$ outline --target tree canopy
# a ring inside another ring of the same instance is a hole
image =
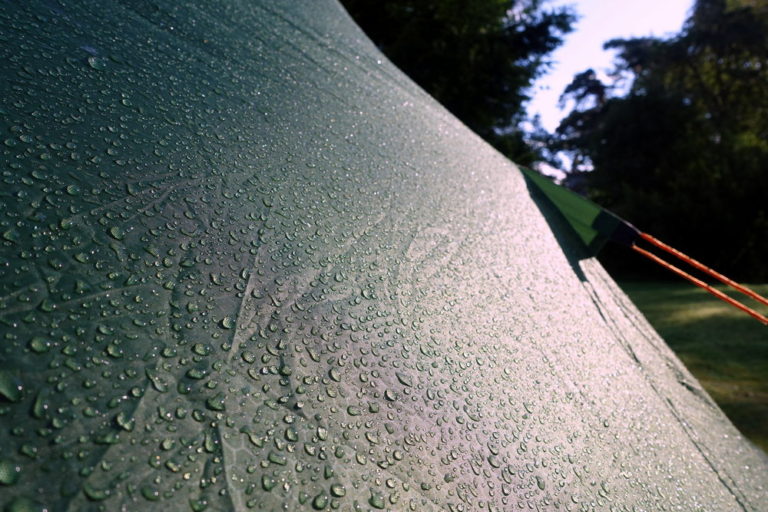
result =
[[[768,171],[768,96],[764,95],[768,76],[768,5],[763,1],[698,0],[681,33],[669,39],[648,38],[618,39],[607,42],[604,47],[617,50],[616,69],[606,84],[590,70],[576,76],[562,97],[574,107],[558,128],[554,148],[572,156],[572,173],[586,178],[591,197],[640,226],[699,256],[710,264],[747,279],[767,280],[768,270],[764,263],[768,255]],[[622,85],[629,88],[625,95],[618,94]]]
[[[381,50],[402,70],[469,127],[513,160],[527,165],[538,157],[536,150],[527,144],[520,124],[526,120],[525,103],[529,98],[527,90],[546,68],[546,56],[561,44],[563,35],[571,30],[574,17],[569,9],[544,9],[541,0],[401,0],[383,2],[376,0],[342,0],[345,7]]]

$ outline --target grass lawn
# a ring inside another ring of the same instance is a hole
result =
[[[768,453],[768,327],[738,310],[717,299],[698,287],[682,282],[621,282],[620,285],[741,432]],[[768,308],[737,292],[733,296],[768,317]],[[763,296],[768,296],[768,284],[749,286]]]

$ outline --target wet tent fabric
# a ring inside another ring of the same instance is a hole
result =
[[[597,263],[584,255],[577,239],[539,208],[516,167],[489,147],[390,65],[334,1],[32,1],[0,3],[2,140],[0,326],[0,506],[8,510],[559,510],[766,510],[768,465],[737,431]]]

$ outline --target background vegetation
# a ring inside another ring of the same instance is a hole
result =
[[[514,161],[526,165],[543,158],[542,152],[528,143],[522,124],[526,121],[525,104],[528,99],[528,89],[547,68],[547,56],[562,43],[562,36],[571,30],[575,15],[568,9],[544,9],[540,0],[341,0],[346,8],[377,46],[401,69],[469,127]]]
[[[638,226],[731,276],[760,282],[768,280],[768,95],[768,2],[742,0],[698,0],[681,34],[666,40],[650,38],[613,40],[604,46],[617,50],[616,66],[610,83],[601,82],[591,69],[576,76],[562,97],[575,108],[557,129],[551,150],[566,152],[572,160],[570,183],[579,184],[589,196]]]

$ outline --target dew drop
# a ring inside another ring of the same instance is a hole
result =
[[[87,60],[90,67],[96,70],[103,70],[107,68],[107,59],[103,57],[90,56]]]
[[[268,460],[273,463],[279,465],[286,465],[287,463],[287,458],[282,454],[272,451],[271,451],[268,456]]]
[[[125,237],[125,233],[123,229],[117,226],[113,226],[109,228],[108,233],[111,237],[117,240],[123,240]]]
[[[29,342],[29,348],[34,352],[39,354],[44,353],[49,351],[51,347],[51,343],[46,339],[42,337],[37,336],[32,338]]]
[[[122,411],[115,416],[115,421],[118,426],[124,430],[129,432],[133,430],[135,425],[135,420],[126,413],[127,412]]]
[[[371,496],[368,501],[371,506],[376,509],[385,509],[385,504],[384,498],[381,494],[371,491]]]
[[[6,459],[0,459],[0,485],[5,485],[7,486],[15,484],[19,479],[21,472],[21,467]]]
[[[3,240],[4,239],[8,241],[14,242],[18,241],[19,237],[20,236],[18,231],[12,228],[2,233]]]
[[[18,402],[21,398],[23,386],[20,380],[9,372],[4,370],[0,370],[0,397],[3,397],[11,402]]]
[[[47,512],[49,509],[36,501],[23,497],[16,497],[5,507],[4,512]]]
[[[87,481],[83,485],[83,491],[85,495],[89,500],[94,501],[102,501],[108,498],[110,494],[109,490],[103,489],[98,489],[94,487]]]
[[[410,377],[402,373],[398,372],[396,372],[396,376],[399,382],[404,385],[410,387],[414,386]]]
[[[147,486],[141,487],[141,493],[143,497],[149,501],[158,501],[160,498],[160,494],[158,490],[154,488]]]
[[[271,477],[267,475],[263,475],[262,478],[262,486],[265,491],[271,491],[276,485],[276,481]]]
[[[312,505],[315,510],[322,510],[326,508],[328,504],[329,500],[328,495],[322,492],[315,497],[312,502]]]
[[[206,400],[206,406],[210,409],[216,411],[225,411],[225,396],[223,393],[219,393],[216,395]]]

